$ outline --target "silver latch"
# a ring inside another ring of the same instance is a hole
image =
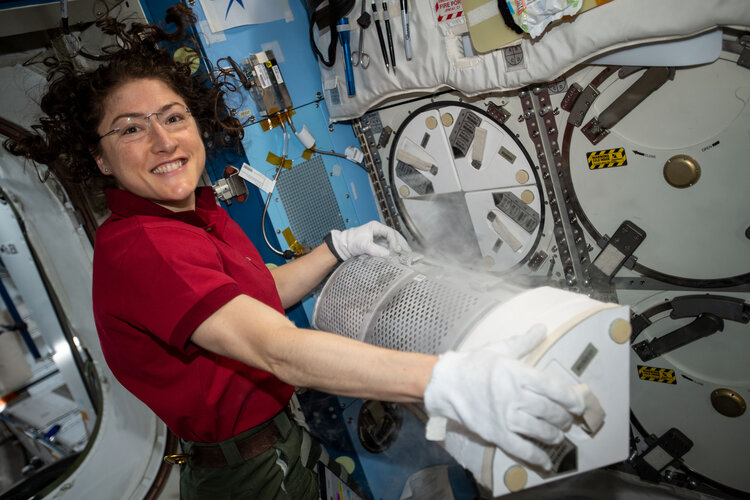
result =
[[[239,170],[233,166],[227,166],[224,171],[223,178],[217,180],[212,186],[217,199],[230,205],[233,199],[239,202],[243,202],[247,199],[248,193],[247,186],[243,178],[239,176]]]

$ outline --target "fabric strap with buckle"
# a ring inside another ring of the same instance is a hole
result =
[[[235,437],[219,443],[206,444],[193,442],[187,444],[187,453],[164,456],[165,462],[172,464],[181,465],[189,462],[191,466],[200,467],[221,467],[237,465],[259,455],[268,449],[290,430],[292,425],[286,412],[282,411],[270,421]]]

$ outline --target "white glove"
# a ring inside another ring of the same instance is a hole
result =
[[[395,230],[377,221],[371,221],[363,225],[342,231],[334,230],[330,232],[330,242],[332,246],[333,253],[342,261],[364,254],[380,257],[389,257],[389,250],[398,253],[412,251],[402,235]],[[388,248],[383,247],[375,242],[376,238],[387,240]]]
[[[540,370],[518,360],[536,347],[546,336],[545,326],[537,325],[524,334],[490,344],[479,350],[464,352],[446,352],[439,357],[424,395],[424,404],[430,417],[444,417],[456,421],[480,437],[519,459],[549,470],[551,462],[546,453],[536,444],[525,437],[547,444],[559,444],[564,436],[563,431],[570,427],[574,415],[580,415],[584,409],[583,397],[569,386]]]

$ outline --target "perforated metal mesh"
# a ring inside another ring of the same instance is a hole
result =
[[[345,262],[339,267],[329,280],[318,299],[312,321],[314,328],[327,331],[364,341],[366,323],[371,315],[374,306],[385,290],[410,272],[406,269],[396,266],[385,260],[362,257]]]
[[[436,354],[454,348],[474,324],[485,312],[498,304],[498,297],[473,288],[463,275],[448,275],[447,270],[423,263],[407,265],[394,260],[361,256],[344,263],[330,278],[317,302],[312,322],[314,327],[391,349]]]
[[[452,346],[456,338],[460,336],[471,323],[470,319],[477,313],[483,302],[479,296],[463,292],[434,281],[420,280],[412,280],[397,292],[378,316],[373,326],[372,332],[367,335],[365,341],[384,347],[405,351],[437,354],[446,350],[445,346]]]
[[[309,160],[294,166],[290,171],[283,171],[278,179],[277,188],[289,221],[292,232],[302,246],[314,247],[322,243],[325,236],[333,229],[344,230],[345,226],[324,162],[320,156],[316,155]]]

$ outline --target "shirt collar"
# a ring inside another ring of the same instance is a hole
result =
[[[109,208],[113,215],[119,218],[125,218],[135,216],[145,216],[160,217],[177,220],[199,227],[217,231],[219,237],[223,231],[223,225],[218,223],[221,219],[217,217],[219,210],[213,191],[210,187],[199,187],[196,191],[196,209],[178,212],[174,212],[151,201],[121,189],[106,189],[105,194],[107,198]]]

